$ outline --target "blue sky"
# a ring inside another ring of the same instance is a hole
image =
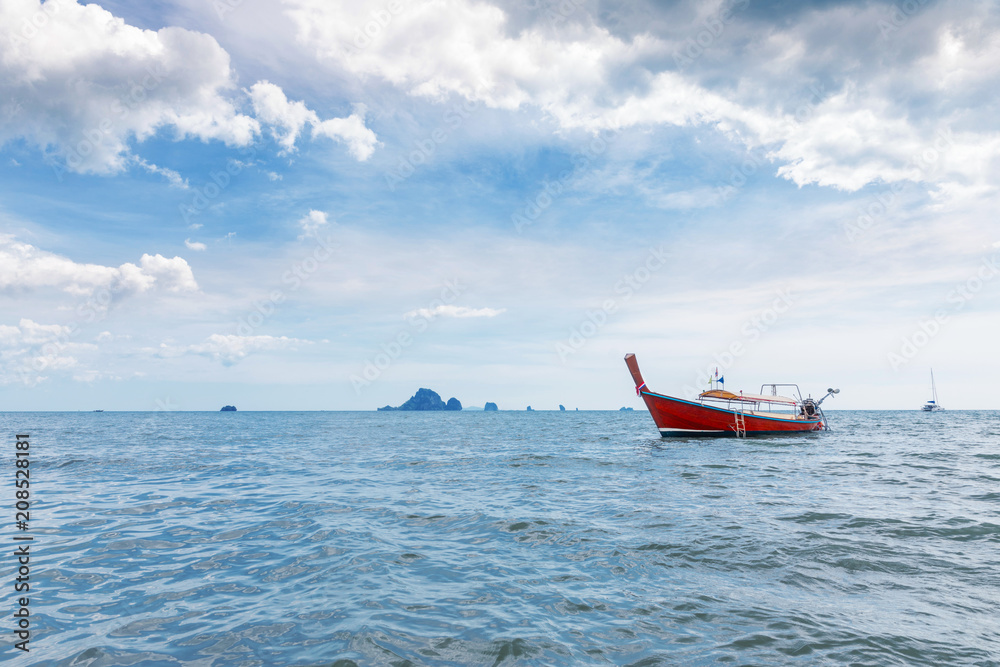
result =
[[[840,386],[833,408],[915,409],[928,397],[931,366],[946,408],[1000,408],[985,386],[1000,373],[1000,231],[996,219],[1000,145],[1000,10],[987,2],[653,2],[406,0],[367,3],[235,0],[142,3],[0,0],[0,399],[7,410],[143,410],[366,409],[401,403],[422,386],[475,406],[494,400],[504,409],[640,407],[621,357],[635,351],[653,390],[690,396],[717,365],[731,388],[754,391],[764,382],[795,382],[813,395]]]

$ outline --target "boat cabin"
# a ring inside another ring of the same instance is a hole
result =
[[[800,390],[796,384],[775,383],[762,385],[759,395],[742,392],[736,393],[721,389],[712,389],[702,392],[698,398],[700,402],[745,414],[774,418],[796,420],[813,420],[819,416],[818,405],[810,398],[802,399]],[[797,398],[779,395],[778,387],[793,388]]]

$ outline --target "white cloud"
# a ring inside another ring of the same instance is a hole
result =
[[[190,267],[184,259],[178,256],[169,259],[158,254],[154,255],[144,254],[140,260],[141,272],[153,278],[157,285],[170,292],[181,292],[196,291],[198,287]]]
[[[0,128],[0,144],[20,136],[44,150],[54,149],[70,171],[108,174],[121,171],[132,162],[129,140],[143,141],[164,128],[172,128],[176,136],[222,141],[229,145],[248,145],[259,131],[258,121],[238,112],[228,95],[236,89],[228,55],[211,36],[175,27],[152,31],[131,26],[95,4],[81,5],[73,0],[6,0],[0,4],[0,97],[15,102],[7,107],[8,117]],[[175,173],[138,161],[139,166],[162,173],[180,186],[182,182]]]
[[[188,249],[196,251],[204,251],[207,249],[207,245],[203,243],[199,242],[194,242],[189,239],[185,239],[185,245]]]
[[[376,147],[380,145],[374,132],[365,126],[364,119],[366,109],[364,105],[358,104],[352,114],[345,118],[336,118],[325,120],[313,125],[312,137],[324,137],[347,144],[349,151],[354,158],[360,161],[366,161],[373,153]]]
[[[853,191],[873,182],[910,180],[938,185],[952,181],[981,181],[1000,152],[1000,136],[987,117],[976,131],[955,130],[948,160],[938,160],[932,169],[914,168],[914,158],[930,150],[952,123],[968,121],[974,100],[1000,88],[1000,37],[983,29],[982,22],[992,20],[977,11],[953,11],[950,3],[925,8],[906,27],[914,43],[899,56],[881,44],[864,46],[871,51],[859,57],[853,44],[836,42],[868,29],[873,35],[884,8],[861,5],[805,8],[788,21],[765,27],[742,15],[714,37],[703,58],[687,69],[652,65],[669,60],[704,28],[700,18],[689,26],[621,38],[588,19],[586,7],[577,6],[571,21],[547,27],[540,23],[513,30],[508,15],[499,7],[471,0],[413,0],[374,23],[371,5],[364,3],[329,3],[324,0],[288,0],[289,14],[297,25],[299,41],[322,61],[360,78],[377,76],[409,93],[439,100],[454,94],[497,108],[516,109],[530,105],[553,117],[562,128],[592,131],[656,125],[713,126],[750,148],[765,148],[777,174],[800,185],[811,183]],[[836,90],[803,98],[800,91],[816,80],[818,69],[841,83]],[[949,99],[947,103],[914,115],[906,101]],[[717,7],[705,5],[694,16],[717,13]],[[879,60],[879,66],[864,67],[864,56]],[[704,66],[708,73],[702,83],[698,68]],[[732,86],[717,83],[729,77]]]
[[[12,235],[0,235],[0,290],[14,291],[43,288],[55,288],[80,297],[92,295],[99,289],[107,289],[114,293],[131,294],[143,293],[156,288],[174,293],[196,291],[198,287],[190,267],[181,256],[169,259],[159,255],[143,254],[138,265],[126,262],[118,267],[78,263],[68,258],[41,250],[29,244],[17,241]]]
[[[90,369],[92,370],[84,370],[73,374],[72,379],[77,382],[90,383],[96,382],[100,380],[114,380],[118,381],[122,380],[121,376],[110,374],[100,371]]]
[[[141,158],[134,158],[134,163],[138,166],[152,173],[163,176],[173,186],[182,189],[190,189],[187,181],[176,171],[149,163]]]
[[[0,324],[0,384],[21,383],[33,387],[49,378],[45,373],[74,370],[80,365],[76,355],[97,350],[96,345],[72,342],[74,330],[69,326],[40,324],[23,317],[16,326]]]
[[[289,14],[298,25],[298,39],[322,58],[360,76],[377,75],[412,93],[430,97],[442,97],[452,93],[487,102],[490,106],[513,109],[524,103],[556,102],[574,92],[601,85],[609,66],[624,57],[631,50],[637,54],[645,50],[646,38],[629,45],[597,27],[575,28],[568,25],[566,39],[555,39],[542,30],[530,29],[513,38],[506,33],[507,18],[502,9],[487,3],[462,0],[429,0],[409,2],[370,38],[362,32],[372,20],[372,6],[364,3],[327,3],[320,0],[289,0]]]
[[[307,215],[303,216],[299,221],[299,225],[303,231],[303,235],[299,239],[314,236],[319,230],[328,226],[328,217],[326,213],[318,210],[310,210]]]
[[[295,150],[294,145],[305,125],[318,123],[318,116],[306,107],[303,101],[290,102],[280,87],[267,81],[259,81],[252,86],[249,92],[257,118],[272,127],[272,133],[279,144],[283,146],[287,153]]]
[[[413,310],[405,313],[404,317],[410,318],[415,317],[422,317],[426,319],[431,319],[435,317],[473,318],[484,317],[492,318],[506,311],[505,309],[481,308],[477,309],[466,307],[450,305],[440,305],[433,308],[422,308]]]
[[[294,152],[296,142],[306,125],[312,126],[312,137],[326,137],[346,144],[351,155],[360,161],[365,161],[372,155],[378,143],[376,135],[364,125],[364,105],[357,105],[353,114],[346,118],[336,118],[323,121],[301,101],[290,102],[281,88],[267,81],[261,81],[254,84],[249,91],[256,115],[263,122],[271,126],[274,137],[283,148],[283,153]]]
[[[238,363],[254,352],[279,350],[293,348],[297,345],[310,344],[311,341],[282,336],[274,337],[267,335],[244,336],[234,335],[213,334],[201,343],[180,347],[162,344],[158,352],[160,356],[171,357],[187,354],[193,354],[205,356],[226,366],[231,366]]]

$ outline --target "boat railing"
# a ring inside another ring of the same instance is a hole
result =
[[[700,403],[713,403],[728,410],[745,414],[769,414],[792,415],[798,416],[802,414],[801,406],[797,403],[781,401],[769,401],[741,395],[730,397],[722,397],[703,394],[699,398]]]
[[[760,392],[762,394],[766,394],[765,389],[770,388],[770,395],[778,396],[778,387],[789,387],[794,388],[796,396],[800,402],[803,400],[798,385],[793,383],[772,383],[768,384],[762,384]]]

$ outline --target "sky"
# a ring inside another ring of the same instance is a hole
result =
[[[803,395],[841,389],[824,407],[844,409],[918,409],[929,397],[932,368],[941,404],[950,409],[1000,409],[997,393],[986,390],[1000,373],[1000,195],[1000,7],[996,2],[909,0],[902,2],[488,0],[159,0],[149,3],[0,0],[0,406],[5,410],[263,410],[365,410],[402,403],[423,386],[473,407],[494,401],[502,409],[642,409],[622,357],[635,352],[652,391],[692,398],[718,369],[727,389],[756,392],[764,382],[798,383]]]

